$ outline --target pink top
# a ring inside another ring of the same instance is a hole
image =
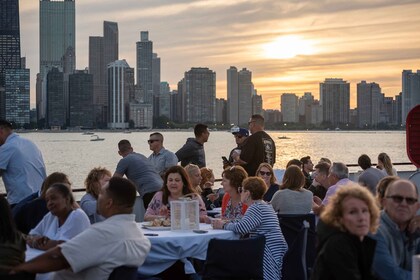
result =
[[[163,205],[162,201],[163,193],[162,191],[157,191],[159,192],[156,192],[149,204],[147,209],[145,215],[160,215],[160,209]],[[204,203],[201,197],[197,195],[197,199],[199,203],[199,215],[202,216],[206,216],[207,214],[206,208]],[[168,196],[168,201],[171,201],[174,200],[169,197]]]

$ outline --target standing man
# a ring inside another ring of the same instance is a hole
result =
[[[163,185],[163,181],[159,174],[156,171],[154,167],[144,155],[134,152],[130,142],[124,139],[118,143],[119,155],[123,157],[118,163],[116,170],[113,176],[118,177],[126,176],[130,180],[136,185],[138,193],[143,200],[144,208],[147,209],[148,205],[155,193],[161,189]]]
[[[158,173],[162,176],[168,168],[178,164],[178,159],[174,153],[168,150],[163,147],[163,142],[164,138],[162,134],[158,132],[153,132],[155,133],[150,134],[150,137],[148,141],[149,146],[153,153],[149,156],[149,160],[155,168]]]
[[[275,144],[273,140],[264,130],[264,117],[258,114],[254,114],[250,119],[248,123],[251,134],[247,140],[242,148],[240,155],[234,155],[235,163],[242,165],[247,172],[249,176],[255,176],[259,165],[263,162],[266,162],[273,166],[276,160],[276,149]]]
[[[194,130],[195,138],[188,138],[185,144],[175,153],[178,159],[183,167],[191,163],[197,165],[201,168],[206,166],[205,154],[204,147],[204,143],[208,141],[210,133],[208,130],[208,126],[204,124],[196,124]]]
[[[241,151],[242,147],[244,144],[249,135],[249,131],[246,129],[235,126],[231,128],[231,132],[234,136],[237,147],[231,150],[227,163],[225,160],[223,163],[223,167],[224,169],[229,166],[232,166],[234,163],[233,155],[239,151]]]
[[[53,279],[89,279],[93,280],[108,279],[112,271],[118,266],[133,266],[137,267],[143,264],[151,247],[150,241],[145,237],[135,222],[132,212],[136,196],[136,189],[132,182],[123,178],[111,178],[109,182],[101,187],[97,203],[97,212],[107,219],[97,224],[96,223],[72,239],[61,244],[51,249],[39,256],[14,268],[14,272],[42,273],[54,271],[58,271]]]
[[[393,181],[385,191],[385,196],[383,202],[383,210],[380,215],[379,227],[377,232],[374,236],[377,242],[375,252],[372,268],[373,272],[378,279],[391,280],[397,279],[412,280],[412,257],[420,252],[420,238],[419,234],[420,226],[420,217],[416,216],[416,212],[419,208],[417,188],[413,183],[407,180],[400,179]]]
[[[37,146],[31,141],[20,136],[13,132],[13,127],[11,123],[5,120],[0,120],[0,177],[1,175],[6,189],[8,201],[12,208],[19,202],[28,196],[39,191],[46,176],[46,170],[42,155]]]

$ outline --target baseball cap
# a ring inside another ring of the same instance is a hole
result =
[[[243,136],[248,137],[249,135],[249,133],[247,129],[241,128],[236,126],[231,128],[231,133],[235,135],[235,134],[239,134]]]

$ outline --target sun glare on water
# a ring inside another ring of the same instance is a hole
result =
[[[299,55],[310,55],[315,53],[314,43],[311,41],[295,35],[290,35],[284,36],[279,37],[273,41],[265,44],[262,46],[263,50],[263,55],[268,58],[277,59],[286,59],[295,57]]]

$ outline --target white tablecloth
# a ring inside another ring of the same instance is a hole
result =
[[[212,229],[211,225],[207,224],[200,224],[200,229],[209,231],[206,233],[199,234],[192,231],[183,232],[167,231],[155,231],[147,229],[142,229],[145,234],[150,233],[158,234],[158,236],[147,236],[151,242],[151,250],[144,263],[139,269],[139,273],[146,276],[156,275],[173,265],[178,259],[185,263],[184,269],[187,274],[195,273],[194,266],[186,259],[190,257],[202,260],[206,260],[207,249],[209,241],[214,238],[225,239],[238,239],[237,235],[231,231]],[[142,227],[140,223],[138,227]]]
[[[35,249],[28,246],[27,247],[25,260],[28,261],[40,255],[46,251],[44,251]],[[39,274],[41,273],[36,274],[36,280],[45,280],[52,279],[54,272],[50,272],[50,273]]]

